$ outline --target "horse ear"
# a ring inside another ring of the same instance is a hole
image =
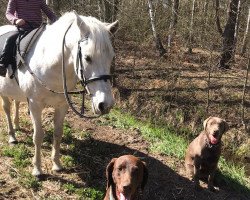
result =
[[[119,25],[119,24],[117,19],[115,22],[108,24],[106,24],[106,26],[109,31],[112,35],[114,35],[118,29]]]
[[[81,29],[81,31],[85,33],[86,32],[88,31],[88,27],[85,23],[77,13],[74,9],[73,13],[75,14],[77,26]]]

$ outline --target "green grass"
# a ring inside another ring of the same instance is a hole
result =
[[[173,128],[172,127],[164,126],[157,126],[148,122],[144,122],[137,120],[132,116],[130,114],[126,114],[122,113],[119,111],[114,109],[108,116],[109,116],[109,121],[113,126],[124,129],[137,129],[143,135],[145,139],[151,143],[150,149],[155,152],[159,152],[165,155],[173,156],[177,158],[182,159],[184,156],[185,150],[188,144],[186,140],[176,134]],[[106,124],[108,122],[106,122],[102,124]]]
[[[109,122],[106,121],[101,124],[105,124],[109,123],[116,127],[123,129],[137,129],[147,141],[149,141],[151,145],[150,149],[155,152],[175,157],[177,159],[184,159],[185,151],[189,142],[186,136],[192,135],[188,130],[179,129],[179,130],[167,125],[161,125],[161,126],[138,120],[130,114],[125,114],[120,111],[114,108],[111,113],[106,118]],[[219,163],[219,181],[226,183],[230,187],[237,191],[250,192],[250,180],[246,176],[244,167],[239,166],[236,164],[227,161],[221,156]],[[181,134],[183,131],[185,134],[184,138]]]
[[[26,167],[31,164],[30,160],[31,156],[32,156],[30,150],[23,144],[19,144],[21,145],[11,146],[4,146],[2,149],[2,153],[0,153],[4,156],[11,157],[13,158],[13,161],[14,167],[18,168],[22,168]]]
[[[75,184],[69,183],[65,183],[67,184],[63,184],[62,188],[67,192],[65,193],[71,194],[75,194],[80,198],[78,199],[91,200],[102,200],[103,198],[104,193],[98,190],[91,188],[79,188],[74,185]]]
[[[31,174],[30,173],[25,171],[25,169],[20,171],[21,176],[18,179],[18,183],[24,187],[28,189],[31,189],[35,191],[40,190],[42,186],[42,183],[38,181],[36,177],[35,177]]]
[[[31,164],[31,159],[32,155],[30,151],[26,145],[24,144],[17,144],[19,145],[11,146],[2,146],[2,148],[0,148],[1,152],[1,156],[4,156],[13,158],[11,167],[9,170],[9,175],[13,178],[17,178],[18,183],[22,186],[28,189],[31,189],[35,191],[40,189],[41,187],[41,183],[32,175],[28,172],[27,173],[26,167],[30,166]]]

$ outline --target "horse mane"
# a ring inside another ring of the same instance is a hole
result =
[[[93,43],[92,48],[89,53],[92,54],[103,54],[103,52],[110,54],[108,55],[110,56],[114,54],[113,48],[111,43],[109,30],[107,29],[106,24],[91,16],[85,16],[79,15],[75,12],[74,11],[70,12],[67,12],[58,19],[52,26],[55,25],[67,27],[68,26],[76,20],[78,16],[87,26],[88,28],[88,33],[83,37],[87,37],[90,38]],[[83,38],[79,38],[79,40],[81,39]],[[81,27],[82,26],[78,27],[81,28]]]

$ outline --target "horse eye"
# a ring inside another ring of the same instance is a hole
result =
[[[86,56],[85,59],[87,62],[91,63],[92,60],[90,56]]]

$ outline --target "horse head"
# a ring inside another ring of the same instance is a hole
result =
[[[87,91],[90,95],[92,99],[92,106],[94,114],[104,114],[109,112],[114,103],[112,92],[112,88],[110,80],[111,79],[110,72],[111,64],[114,57],[114,51],[111,43],[110,36],[115,33],[118,25],[118,21],[110,24],[102,22],[93,17],[88,17],[80,16],[75,13],[75,19],[72,25],[78,27],[80,37],[77,43],[77,48],[74,48],[74,68],[78,78],[82,83],[85,87]]]

